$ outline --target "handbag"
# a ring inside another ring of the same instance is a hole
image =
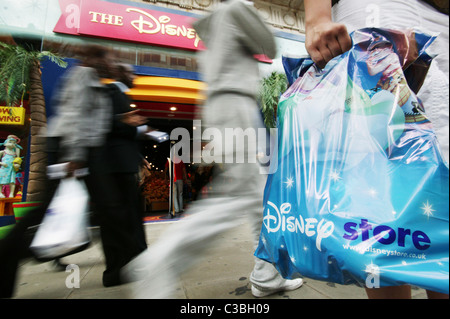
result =
[[[278,107],[278,133],[277,168],[271,168],[264,193],[264,215],[259,245],[254,255],[273,264],[286,279],[301,276],[341,284],[357,284],[372,288],[411,284],[425,289],[448,294],[449,283],[449,168],[442,156],[437,139],[420,100],[415,95],[424,76],[426,66],[432,59],[425,51],[434,38],[418,32],[411,34],[385,29],[362,29],[352,33],[353,49],[327,63],[326,69],[318,70],[310,60],[286,61],[285,67],[292,85],[281,97]],[[406,59],[416,52],[416,61]]]
[[[88,215],[89,195],[84,182],[74,177],[71,177],[62,179],[40,225],[30,246],[30,249],[36,258],[41,261],[46,261],[70,255],[81,251],[85,249],[89,246],[91,239],[90,233],[88,227]]]

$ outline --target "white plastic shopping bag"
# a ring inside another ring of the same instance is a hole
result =
[[[45,215],[43,220],[34,238],[30,247],[36,258],[40,260],[49,260],[69,255],[82,250],[88,246],[90,242],[90,236],[88,228],[88,206],[89,196],[84,182],[73,177],[62,179]]]

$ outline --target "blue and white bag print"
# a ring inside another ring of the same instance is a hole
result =
[[[324,70],[318,70],[309,59],[285,59],[284,63],[291,86],[281,97],[278,107],[278,137],[277,166],[268,177],[264,196],[264,220],[256,256],[274,264],[285,278],[300,276],[342,284],[358,283],[370,288],[410,284],[434,291],[449,293],[449,169],[441,154],[431,123],[426,118],[424,107],[415,94],[420,87],[431,59],[425,51],[434,38],[418,32],[404,32],[382,29],[363,29],[352,32],[353,48],[330,62]]]

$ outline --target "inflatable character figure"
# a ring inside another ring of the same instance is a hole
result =
[[[23,148],[17,144],[21,141],[17,136],[13,135],[9,135],[4,142],[0,144],[4,146],[4,150],[0,150],[0,186],[9,185],[9,195],[6,197],[14,197],[15,186],[16,178],[16,174],[20,167],[22,160],[20,157],[20,150]],[[4,198],[6,196],[0,192],[0,198]]]

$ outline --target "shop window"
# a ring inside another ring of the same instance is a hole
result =
[[[186,65],[186,58],[178,58],[178,66],[182,66],[185,67]]]
[[[138,52],[138,63],[139,65],[156,67],[160,67],[164,68],[167,67],[166,58],[165,54],[156,53],[148,52]]]
[[[170,66],[173,68],[181,70],[187,70],[187,58],[181,57],[171,57],[170,60]]]
[[[122,63],[135,64],[136,62],[136,52],[134,49],[122,48],[117,48],[119,49],[115,49],[114,52],[120,62],[121,61]]]
[[[145,53],[141,55],[141,64],[146,65],[150,63],[151,63],[152,59],[152,55],[149,53]]]
[[[156,63],[160,63],[161,61],[161,55],[159,54],[151,54],[151,62]]]

